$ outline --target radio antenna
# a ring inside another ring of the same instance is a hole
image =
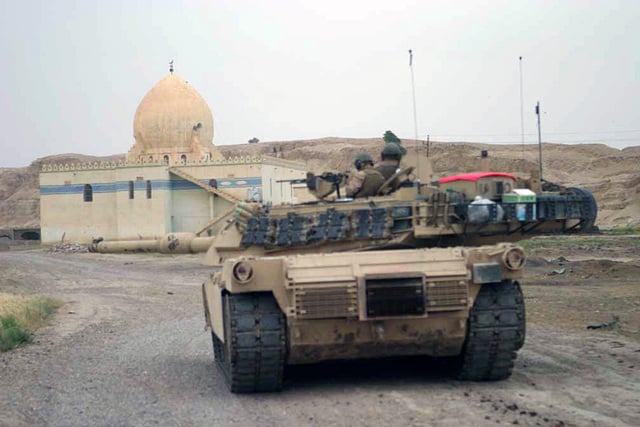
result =
[[[416,148],[416,153],[418,184],[418,193],[420,193],[420,184],[419,180],[420,174],[420,162],[419,158],[418,135],[417,116],[416,105],[415,88],[413,66],[413,56],[412,49],[409,49],[409,64],[411,77],[412,93],[413,108],[414,124],[414,132]]]

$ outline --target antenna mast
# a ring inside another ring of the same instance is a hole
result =
[[[413,54],[411,49],[409,49],[409,63],[411,76],[412,94],[413,107],[414,123],[414,132],[416,148],[417,175],[418,177],[417,181],[418,185],[418,194],[420,194],[420,163],[419,156],[418,137],[417,116],[416,107],[415,88],[413,68],[412,64],[413,60]]]
[[[521,146],[522,154],[521,152],[524,167],[524,143],[525,145],[524,138],[524,119],[523,96],[523,81],[522,60],[522,56],[520,56],[519,59],[520,86],[520,104],[521,126],[521,140],[522,148]]]
[[[539,166],[540,182],[544,181],[543,180],[542,169],[543,171],[542,160],[542,156],[541,135],[540,114],[540,102],[538,101],[535,109],[537,117],[538,132],[539,154]]]
[[[409,63],[411,75],[412,93],[413,104],[414,126],[414,132],[416,144],[418,140],[417,119],[416,104],[415,91],[414,76],[412,62],[413,56],[412,51],[413,50],[409,49]]]

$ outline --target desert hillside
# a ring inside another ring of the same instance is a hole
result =
[[[598,225],[602,228],[640,224],[640,147],[631,147],[621,150],[600,144],[586,145],[543,144],[543,176],[546,180],[569,186],[582,186],[593,192],[599,204]],[[383,144],[380,138],[362,139],[324,138],[316,140],[304,140],[223,146],[218,147],[225,156],[270,155],[281,150],[284,158],[306,162],[310,170],[316,172],[327,170],[343,171],[350,168],[352,159],[358,152],[368,152],[376,159]],[[124,155],[97,157],[74,154],[66,154],[42,158],[23,168],[0,168],[0,227],[37,227],[39,223],[39,206],[38,173],[42,163],[71,163],[123,159]],[[531,169],[537,167],[538,154],[536,145],[500,145],[465,143],[445,143],[431,142],[430,149],[436,177],[479,169],[479,155],[481,150],[489,150],[491,169],[527,175]],[[409,149],[414,149],[417,143],[405,140],[403,144]],[[426,145],[419,143],[420,149],[426,151]]]

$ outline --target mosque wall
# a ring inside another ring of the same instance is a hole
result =
[[[260,172],[261,168],[261,158],[236,158],[220,160],[212,162],[187,162],[183,164],[172,166],[189,175],[203,184],[214,187],[241,200],[246,200],[251,192],[259,191],[261,184]],[[212,219],[221,214],[230,207],[230,203],[222,198],[205,191],[194,183],[171,173],[172,200],[170,210],[170,221],[171,231],[176,232],[182,231],[193,232],[197,231]]]
[[[117,234],[119,239],[133,239],[159,237],[167,233],[170,226],[167,222],[166,207],[171,199],[171,193],[169,187],[168,173],[166,167],[158,165],[150,166],[121,167],[116,170],[116,190],[115,194],[117,225]]]
[[[115,193],[116,185],[113,168],[102,170],[72,170],[40,174],[41,212],[41,242],[77,241],[88,242],[99,235],[110,239],[117,238],[117,210]]]
[[[296,202],[295,192],[294,187],[297,185],[290,182],[277,182],[279,181],[306,178],[306,167],[303,163],[287,161],[283,159],[270,158],[265,157],[262,167],[262,195],[264,200],[269,201],[275,205],[279,204]]]
[[[233,158],[222,161],[201,164],[197,163],[190,163],[174,166],[200,180],[203,184],[211,185],[244,201],[251,192],[259,191],[262,185],[261,178],[262,158],[242,157],[239,158]],[[190,185],[197,188],[194,184],[185,181],[185,185]]]
[[[199,189],[194,190],[176,191],[172,193],[171,224],[171,232],[194,232],[198,230],[212,218],[210,210],[209,199],[209,193]]]
[[[169,167],[161,163],[149,164],[106,163],[102,164],[63,165],[59,166],[46,165],[40,175],[42,243],[54,243],[62,240],[88,243],[95,238],[101,237],[106,240],[123,240],[159,237],[171,232],[196,232],[209,221],[226,211],[231,206],[229,202],[204,190],[196,184],[170,172]],[[278,159],[237,158],[213,162],[197,162],[173,166],[178,168],[204,184],[211,185],[242,200],[250,200],[257,195],[275,204],[290,203],[293,197],[292,184],[275,182],[279,180],[304,178],[306,171],[305,164]],[[91,186],[91,200],[85,201],[86,185]],[[263,194],[264,182],[268,183],[269,192]]]

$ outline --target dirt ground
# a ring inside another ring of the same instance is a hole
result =
[[[219,372],[215,368],[209,333],[205,331],[199,285],[214,269],[200,265],[199,256],[133,255],[110,255],[83,253],[50,253],[43,249],[0,252],[0,292],[46,295],[66,301],[50,326],[38,331],[33,345],[0,355],[0,426],[44,425],[65,426],[106,425],[133,425],[390,426],[528,425],[533,426],[640,426],[640,237],[618,236],[584,236],[541,239],[527,244],[530,256],[526,278],[522,281],[528,318],[527,340],[518,357],[512,378],[496,383],[470,383],[453,380],[447,361],[424,358],[402,358],[299,366],[287,369],[284,392],[268,394],[230,395]]]

